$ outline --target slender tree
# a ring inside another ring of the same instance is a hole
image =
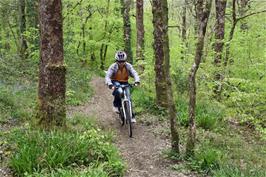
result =
[[[237,23],[236,10],[236,0],[232,0],[232,23],[229,35],[229,37],[228,41],[225,46],[226,50],[224,62],[225,67],[226,66],[228,62],[230,53],[230,43],[233,38],[234,34],[234,31]]]
[[[176,128],[176,110],[173,98],[172,86],[171,82],[170,73],[170,51],[169,47],[168,26],[168,7],[167,0],[152,0],[153,25],[154,27],[154,49],[155,61],[156,83],[155,81],[156,88],[157,102],[163,106],[167,107],[169,116],[171,135],[172,148],[175,152],[179,153],[179,136],[178,132]]]
[[[124,49],[127,54],[128,59],[127,59],[132,65],[133,61],[133,57],[131,45],[131,29],[130,16],[130,12],[131,0],[121,0],[121,10],[123,18],[124,26],[124,39],[125,47]]]
[[[28,47],[27,42],[25,37],[26,27],[26,15],[25,10],[26,6],[25,4],[25,0],[19,0],[19,18],[20,26],[19,24],[20,38],[20,43],[19,50],[20,56],[22,59],[26,58],[27,54],[26,55],[26,51]]]
[[[109,25],[108,20],[109,14],[110,4],[110,0],[107,0],[106,10],[104,24],[104,35],[103,40],[105,40],[106,36],[107,38],[109,33],[108,28]],[[102,43],[101,45],[100,52],[100,57],[101,65],[100,67],[103,71],[105,67],[105,62],[108,46],[106,43]]]
[[[144,29],[143,6],[143,0],[136,0],[136,20],[137,38],[136,55],[136,59],[137,61],[142,60],[144,60]],[[141,64],[140,66],[140,67],[143,72],[144,68]]]
[[[185,51],[187,47],[187,39],[186,41],[187,36],[186,38],[187,32],[187,6],[188,2],[187,1],[189,0],[184,0],[184,2],[182,8],[181,17],[182,15],[182,21],[181,25],[182,23],[181,30],[181,35],[183,46],[181,52],[182,56],[181,54],[181,59],[184,60],[185,58]]]
[[[55,126],[63,126],[65,123],[66,112],[65,103],[65,93],[66,89],[65,82],[65,77],[66,69],[64,65],[63,48],[63,41],[62,18],[62,7],[61,0],[40,0],[40,10],[39,8],[41,38],[40,47],[40,54],[39,77],[39,87],[38,91],[39,105],[39,109],[38,116],[40,120],[40,123],[43,127],[48,128]]]
[[[211,9],[212,0],[197,0],[196,3],[196,14],[198,15],[197,20],[197,39],[195,56],[193,65],[192,66],[189,75],[189,127],[188,138],[186,148],[186,155],[188,156],[192,156],[194,155],[194,151],[196,136],[195,112],[196,102],[196,74],[201,62],[204,46],[204,40],[206,32],[206,29]]]

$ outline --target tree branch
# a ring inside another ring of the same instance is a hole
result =
[[[77,2],[73,8],[67,12],[67,13],[63,18],[63,20],[74,10],[77,6],[81,4],[83,0],[79,0],[81,1]]]
[[[266,11],[266,10],[261,10],[263,11],[254,12],[238,18],[237,17],[236,22],[237,22],[241,20],[250,16],[262,13],[265,13]]]
[[[180,26],[178,25],[171,25],[173,26],[168,26],[168,28],[176,28],[180,29]]]

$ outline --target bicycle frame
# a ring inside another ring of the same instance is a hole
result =
[[[131,117],[132,117],[132,107],[131,100],[129,99],[127,94],[126,93],[126,88],[131,86],[129,85],[121,85],[120,87],[122,88],[123,92],[123,97],[121,99],[122,108],[123,112],[124,119],[126,118],[125,107],[125,102],[129,102],[129,109]]]

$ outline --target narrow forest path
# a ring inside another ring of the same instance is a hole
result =
[[[125,127],[121,127],[119,123],[118,115],[112,112],[112,103],[113,97],[111,94],[111,90],[107,89],[106,85],[104,83],[104,78],[96,77],[90,82],[94,90],[94,95],[90,102],[82,106],[75,107],[71,108],[71,113],[79,112],[87,115],[96,117],[102,127],[106,130],[113,130],[117,135],[115,138],[115,143],[117,147],[118,147],[123,158],[127,162],[127,167],[126,177],[182,177],[187,175],[178,173],[177,171],[172,170],[169,166],[169,162],[163,158],[161,154],[162,150],[169,147],[169,142],[165,139],[155,136],[149,128],[149,127],[142,124],[138,122],[134,125],[133,134],[133,138],[129,138]]]

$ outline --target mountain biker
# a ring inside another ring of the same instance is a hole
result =
[[[121,99],[119,95],[119,91],[115,88],[122,84],[128,84],[128,82],[129,76],[133,77],[135,81],[135,85],[139,85],[140,81],[138,74],[130,63],[126,62],[127,56],[125,52],[123,51],[117,51],[115,55],[115,63],[112,64],[109,68],[107,72],[105,77],[105,81],[109,88],[113,90],[112,96],[113,95],[114,96],[113,105],[113,111],[117,113],[119,113],[119,109],[117,108],[121,107]],[[126,88],[126,92],[130,99],[130,95],[129,88]],[[136,122],[135,118],[133,115],[132,122],[134,123]]]

